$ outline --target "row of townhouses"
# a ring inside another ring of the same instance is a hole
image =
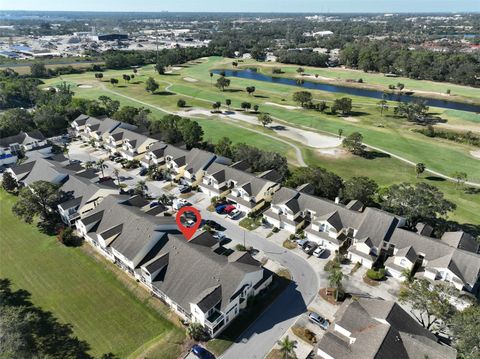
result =
[[[29,132],[20,132],[18,135],[0,138],[0,167],[12,165],[16,163],[20,155],[33,150],[40,151],[44,153],[48,153],[51,151],[51,147],[47,142],[41,131],[36,130]]]
[[[370,268],[375,263],[384,263],[388,274],[399,279],[404,270],[413,270],[417,276],[451,283],[460,290],[476,292],[479,286],[480,260],[478,244],[473,237],[463,232],[448,232],[440,239],[430,237],[432,230],[427,226],[419,227],[416,233],[402,229],[405,223],[403,218],[375,208],[366,207],[359,201],[352,201],[346,205],[314,196],[311,185],[306,184],[294,189],[280,186],[281,178],[275,170],[257,174],[249,172],[244,162],[233,163],[228,159],[197,149],[187,150],[173,146],[137,133],[133,127],[110,119],[99,119],[82,115],[72,123],[72,132],[90,143],[92,139],[96,146],[101,146],[111,153],[117,152],[126,158],[137,158],[144,167],[157,166],[169,171],[173,178],[196,186],[209,197],[223,196],[240,210],[248,213],[261,210],[265,221],[288,233],[296,233],[302,229],[308,239],[333,251],[343,249],[351,260]],[[77,191],[74,198],[60,209],[75,219],[90,210],[90,206],[84,207],[90,199],[84,199],[81,192]],[[81,172],[85,177],[89,171]],[[93,183],[98,186],[107,184]],[[113,133],[115,142],[111,142]]]
[[[37,181],[42,180],[59,185],[64,199],[57,207],[64,223],[75,226],[78,232],[100,253],[128,273],[168,305],[180,316],[188,321],[200,323],[212,337],[216,336],[246,307],[248,298],[257,295],[272,282],[272,273],[266,269],[248,253],[227,250],[208,232],[202,231],[188,241],[180,234],[174,217],[164,215],[167,208],[160,204],[152,208],[149,201],[137,196],[120,195],[118,187],[110,180],[102,182],[96,170],[84,168],[61,155],[49,155],[33,158],[8,170],[21,185],[28,186]]]

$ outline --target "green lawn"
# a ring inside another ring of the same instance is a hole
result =
[[[151,358],[177,358],[184,335],[183,331],[166,319],[157,311],[152,308],[149,299],[142,302],[109,270],[103,260],[99,262],[87,254],[83,248],[68,248],[56,242],[55,238],[40,233],[36,226],[24,223],[12,214],[10,210],[16,198],[0,190],[0,226],[1,230],[0,241],[0,277],[11,279],[14,289],[23,288],[31,293],[33,303],[52,313],[62,322],[72,324],[75,335],[89,343],[92,355],[99,356],[104,353],[112,352],[120,358],[126,358],[137,350],[148,351],[143,345],[150,342],[153,347],[161,344],[162,350],[150,349]],[[139,286],[132,280],[131,286]]]

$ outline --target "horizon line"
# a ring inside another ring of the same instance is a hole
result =
[[[79,12],[104,13],[148,13],[152,14],[159,13],[175,13],[206,14],[210,13],[219,14],[234,14],[238,13],[249,14],[480,14],[479,10],[440,11],[391,11],[369,12],[360,12],[358,11],[354,12],[338,11],[314,11],[310,12],[298,11],[283,12],[271,11],[176,11],[164,10],[150,11],[146,10],[138,11],[125,10],[121,11],[99,10],[45,10],[31,9],[27,10],[23,9],[0,9],[0,12],[18,11],[19,12],[68,12],[72,13]]]

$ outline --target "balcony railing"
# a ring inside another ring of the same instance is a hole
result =
[[[224,319],[224,314],[215,308],[213,312],[205,321],[205,325],[213,329],[214,327]]]

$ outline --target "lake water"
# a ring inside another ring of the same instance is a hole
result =
[[[315,82],[305,80],[303,84],[299,85],[295,79],[270,76],[247,69],[248,70],[212,70],[213,73],[218,74],[223,71],[226,77],[234,77],[294,86],[316,90],[326,91],[336,93],[343,93],[358,96],[381,99],[384,95],[383,91],[368,89],[355,88]],[[411,96],[406,94],[389,94],[385,94],[387,100],[394,101],[409,102],[421,100],[426,102],[428,106],[480,113],[480,105],[476,105],[438,99]]]

